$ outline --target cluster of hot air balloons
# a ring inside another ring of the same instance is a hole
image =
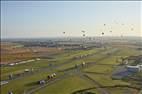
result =
[[[133,31],[134,31],[134,28],[133,23],[131,27],[130,25],[130,30]],[[123,23],[120,24],[121,26],[125,26],[125,24]],[[103,32],[105,31],[101,32],[101,36],[102,35],[106,34]],[[104,27],[108,26],[106,25],[108,24],[103,24]],[[116,22],[114,23],[118,25],[120,23]],[[112,33],[112,30],[111,30],[108,32]],[[123,37],[123,34],[121,34],[121,37]],[[112,29],[112,27],[110,28]]]
[[[85,36],[85,31],[84,30],[80,31],[84,34],[81,36],[85,37],[86,35]]]
[[[124,26],[125,26],[127,25],[123,23],[119,23],[115,21],[114,24]],[[86,35],[85,33],[87,32],[83,30],[81,32],[83,37],[87,36]],[[134,28],[133,23],[131,27],[130,25],[130,30],[133,31],[134,31]],[[101,35],[104,36],[105,34],[105,30],[101,32]],[[105,23],[102,25],[105,27],[109,26]],[[114,32],[112,30],[112,26],[111,29],[109,31],[110,33]],[[66,32],[61,32],[64,34],[66,34]],[[123,34],[119,35],[122,37],[123,37]]]

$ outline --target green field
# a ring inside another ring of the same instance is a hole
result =
[[[88,79],[81,75],[78,73],[82,73],[86,75],[92,79],[96,81],[101,85],[103,86],[124,85],[131,85],[129,84],[131,83],[120,80],[113,80],[111,79],[111,75],[113,71],[119,64],[116,60],[117,59],[121,56],[128,57],[128,56],[141,54],[140,52],[136,50],[131,48],[123,49],[118,47],[118,48],[105,49],[99,48],[94,48],[86,50],[70,51],[72,50],[62,52],[61,54],[53,55],[52,54],[53,59],[42,59],[38,61],[31,62],[29,63],[12,66],[9,66],[1,67],[1,80],[3,80],[8,79],[8,75],[11,74],[15,74],[24,72],[24,69],[29,69],[34,68],[33,74],[29,75],[25,75],[25,76],[18,79],[13,80],[9,81],[9,83],[5,85],[1,86],[2,92],[2,94],[7,94],[7,92],[11,90],[16,94],[22,94],[27,93],[32,90],[41,86],[35,83],[38,81],[44,79],[46,79],[48,75],[55,72],[57,75],[55,79],[57,79],[67,74],[67,76],[60,79],[54,82],[49,85],[45,86],[45,87],[38,90],[34,91],[34,94],[70,94],[76,91],[88,88],[95,87],[97,87],[93,89],[87,90],[93,92],[97,94],[101,94],[101,90],[98,90],[97,85],[94,83],[90,83],[92,82]],[[107,88],[108,92],[110,92],[110,94],[124,94],[121,92],[130,91],[134,91],[136,90],[121,88]],[[87,63],[86,64],[90,62],[96,62],[90,66],[86,67],[82,67],[78,72],[76,68],[74,68],[76,64],[81,65],[83,61],[84,62]],[[72,59],[75,57],[80,56],[82,55],[89,55],[87,56],[82,58],[76,59]],[[112,52],[111,53],[112,49],[118,49],[118,51],[116,52]],[[68,71],[63,71],[63,70],[71,69]],[[110,54],[109,55],[106,53],[110,52]],[[53,64],[50,67],[49,64]],[[41,70],[43,69],[48,69],[46,70]]]

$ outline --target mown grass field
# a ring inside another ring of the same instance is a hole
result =
[[[83,89],[88,87],[92,87],[94,85],[92,85],[86,81],[76,76],[72,76],[70,77],[60,81],[55,84],[50,86],[51,87],[47,87],[39,91],[36,91],[38,92],[34,94],[45,94],[45,92],[50,92],[52,94],[68,94],[77,90]]]

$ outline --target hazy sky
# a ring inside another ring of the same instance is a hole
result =
[[[104,32],[104,36],[122,36],[120,35],[127,36],[142,36],[141,29],[142,24],[141,23],[142,19],[141,18],[142,2],[138,1],[2,1],[1,4],[1,34],[2,38],[22,38],[29,37],[27,38],[38,37],[51,37],[72,36],[82,36],[81,30],[85,30],[86,32],[86,36],[100,36],[102,32]],[[61,33],[63,32],[67,32],[65,34]]]

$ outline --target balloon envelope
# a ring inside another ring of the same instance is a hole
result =
[[[85,31],[81,31],[84,33],[85,33]]]

